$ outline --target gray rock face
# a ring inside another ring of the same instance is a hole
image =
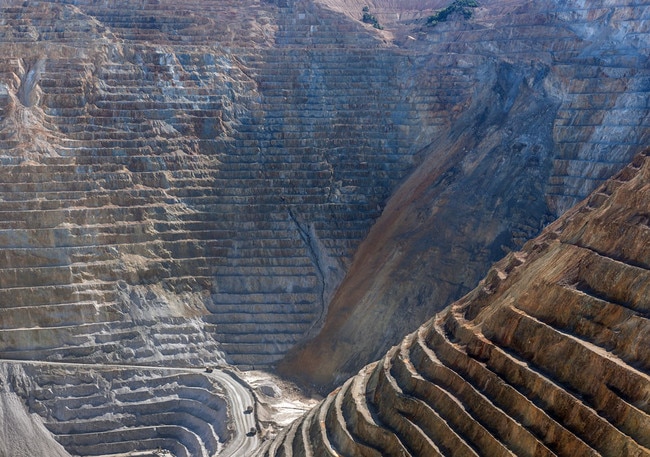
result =
[[[92,368],[80,369],[72,365],[42,364],[11,365],[3,363],[0,367],[4,372],[3,384],[12,394],[0,397],[10,409],[2,411],[7,427],[3,446],[7,449],[6,456],[37,455],[67,456],[63,448],[74,455],[114,455],[163,449],[171,451],[173,455],[191,457],[211,456],[220,452],[233,433],[229,428],[229,406],[222,388],[216,381],[200,372],[191,373],[185,370],[96,366]],[[28,438],[30,430],[35,430],[35,436]],[[25,454],[30,447],[34,450],[32,454]],[[33,414],[28,415],[25,403]]]
[[[0,440],[0,455],[16,457],[70,457],[69,453],[59,444],[45,427],[41,418],[34,414],[30,413],[23,400],[15,390],[25,392],[25,383],[31,383],[28,377],[15,368],[11,369],[6,365],[0,365],[0,430],[2,430],[2,440]]]

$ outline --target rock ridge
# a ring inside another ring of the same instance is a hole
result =
[[[650,283],[647,215],[650,210],[650,151],[646,151],[584,201],[546,228],[541,235],[494,265],[476,288],[392,347],[380,361],[368,365],[271,442],[264,445],[258,455],[270,456],[337,455],[393,456],[476,455],[573,455],[650,456],[650,304],[647,293]]]

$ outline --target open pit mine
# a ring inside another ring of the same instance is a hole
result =
[[[0,0],[0,457],[178,457],[635,456],[650,456],[650,152],[650,1],[639,0]]]

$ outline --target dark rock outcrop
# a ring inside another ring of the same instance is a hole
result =
[[[637,156],[631,164],[516,253],[512,253],[493,266],[478,287],[391,348],[381,360],[367,366],[259,452],[264,456],[347,455],[371,456],[498,455],[547,456],[558,455],[650,456],[650,264],[648,215],[650,211],[650,152]]]

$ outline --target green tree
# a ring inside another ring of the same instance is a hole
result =
[[[469,19],[472,14],[472,8],[478,7],[479,3],[475,0],[456,0],[444,9],[438,11],[431,16],[428,17],[427,21],[427,25],[431,26],[435,26],[437,23],[446,21],[450,15],[457,12],[463,15],[464,19]]]
[[[382,30],[383,26],[381,25],[376,17],[370,13],[370,10],[368,6],[364,6],[362,10],[363,14],[362,18],[362,22],[373,25],[373,27]]]

